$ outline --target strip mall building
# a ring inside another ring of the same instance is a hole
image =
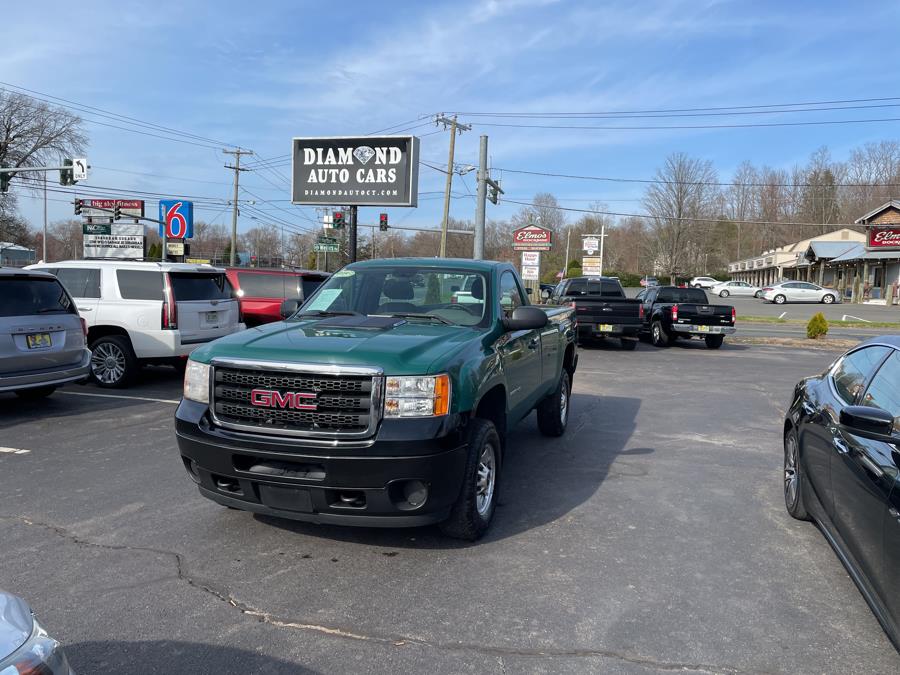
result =
[[[744,281],[761,287],[784,280],[802,280],[837,289],[846,302],[883,301],[888,298],[892,305],[900,303],[900,200],[892,200],[856,220],[855,224],[865,226],[865,233],[843,228],[822,235],[777,248],[754,257],[729,263],[729,273],[734,280]]]

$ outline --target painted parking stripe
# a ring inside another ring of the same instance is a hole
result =
[[[29,454],[31,451],[27,449],[14,448],[10,447],[4,447],[0,446],[0,453],[5,454],[17,454],[15,455]]]
[[[180,400],[174,399],[165,399],[148,397],[110,394],[105,394],[85,392],[63,391],[59,391],[58,394],[77,396],[94,397],[117,399],[135,400],[161,403],[176,404],[180,403]]]

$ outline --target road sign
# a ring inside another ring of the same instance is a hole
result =
[[[540,266],[540,251],[522,251],[521,256],[521,263],[523,267],[528,266]]]
[[[516,250],[549,251],[552,246],[552,231],[537,225],[528,225],[514,231],[513,236],[514,242],[512,247]]]
[[[318,243],[318,242],[314,244],[314,251],[317,252],[334,253],[338,253],[340,249],[339,243],[330,244],[332,243]]]
[[[522,270],[522,279],[526,281],[538,281],[540,278],[539,266],[533,265],[523,265]]]
[[[159,200],[159,236],[174,239],[184,239],[191,238],[193,234],[193,204],[188,200]]]
[[[76,158],[73,160],[72,177],[74,181],[87,180],[88,174],[88,167],[87,158]]]
[[[167,241],[166,243],[167,251],[168,255],[175,256],[183,256],[185,251],[185,246],[183,242],[179,241]]]
[[[599,239],[595,237],[585,237],[583,240],[583,250],[589,254],[592,254],[599,249]]]

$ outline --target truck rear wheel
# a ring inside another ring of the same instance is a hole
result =
[[[545,436],[558,437],[564,434],[568,422],[571,387],[569,373],[564,369],[561,374],[559,382],[554,392],[540,403],[537,408],[537,419],[540,432]]]
[[[449,517],[439,525],[445,535],[455,538],[471,541],[477,540],[486,532],[494,515],[501,462],[500,445],[499,436],[493,423],[487,420],[473,418],[470,423],[467,446],[467,459],[463,481],[459,496],[451,509]]]
[[[629,338],[620,338],[620,344],[622,349],[630,351],[635,350],[637,346],[638,340]]]
[[[704,337],[706,346],[709,349],[718,349],[722,346],[724,339],[724,335],[711,335]]]
[[[660,321],[656,319],[651,326],[651,343],[657,347],[667,347],[671,345],[671,340],[668,336]]]

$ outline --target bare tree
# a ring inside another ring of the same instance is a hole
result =
[[[663,167],[656,172],[656,182],[647,188],[644,199],[652,234],[650,241],[655,263],[674,283],[677,274],[693,270],[699,265],[711,224],[701,219],[710,218],[715,211],[717,197],[716,174],[711,161],[690,158],[685,153],[674,153],[667,158]]]

